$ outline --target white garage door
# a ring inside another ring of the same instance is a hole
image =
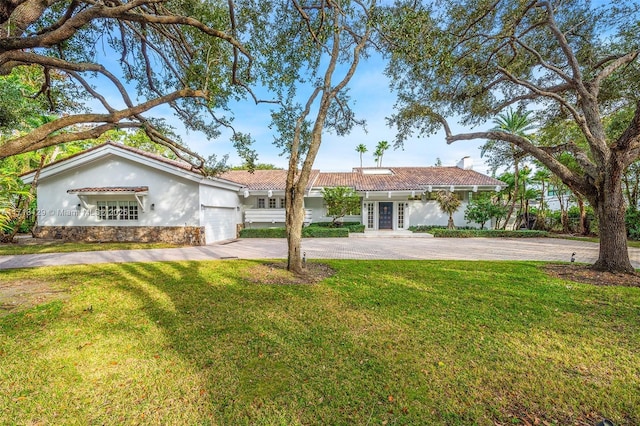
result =
[[[235,222],[236,208],[212,207],[204,207],[203,212],[203,225],[205,229],[206,244],[210,244],[214,242],[236,238],[236,220]]]

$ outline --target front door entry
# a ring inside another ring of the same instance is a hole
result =
[[[379,202],[379,229],[393,229],[393,202]]]

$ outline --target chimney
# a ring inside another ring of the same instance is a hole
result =
[[[457,167],[462,169],[465,170],[472,170],[473,168],[473,161],[470,156],[465,156],[457,163]]]

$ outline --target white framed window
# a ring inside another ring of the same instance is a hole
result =
[[[278,199],[280,200],[280,207],[278,208],[284,209],[285,207],[285,199],[283,198]]]
[[[275,209],[277,205],[277,199],[273,198],[269,198],[269,208],[271,209]]]
[[[405,204],[403,203],[399,203],[398,206],[397,211],[398,217],[397,215],[398,229],[404,229],[405,220]]]
[[[139,216],[138,205],[137,201],[132,201],[128,200],[124,201],[117,200],[115,201],[97,201],[97,220],[117,220],[121,221],[130,220],[138,220]]]
[[[258,207],[259,209],[263,209],[267,207],[266,206],[265,198],[258,198],[257,203],[258,201]]]

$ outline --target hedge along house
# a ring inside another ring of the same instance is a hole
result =
[[[465,157],[454,167],[400,167],[378,168],[354,168],[352,172],[332,173],[313,171],[305,198],[305,223],[332,221],[327,215],[322,194],[322,188],[342,186],[353,188],[362,198],[361,209],[343,220],[364,223],[366,230],[405,230],[411,226],[430,225],[447,225],[448,215],[441,211],[436,201],[437,192],[443,190],[455,192],[462,202],[461,206],[454,216],[454,222],[460,225],[465,224],[464,211],[473,194],[484,191],[499,191],[505,186],[503,182],[473,171],[470,158]],[[245,227],[263,227],[284,226],[285,216],[284,201],[286,170],[256,170],[253,174],[245,171],[231,171],[224,174],[223,178],[240,183],[244,186],[241,196]]]
[[[237,235],[237,224],[242,222],[237,196],[243,185],[217,178],[206,178],[196,172],[187,164],[114,143],[106,143],[51,164],[42,169],[37,186],[37,225],[34,229],[35,237],[90,241],[162,241],[180,244],[198,245],[233,238]],[[32,183],[35,172],[21,176],[24,183]]]

